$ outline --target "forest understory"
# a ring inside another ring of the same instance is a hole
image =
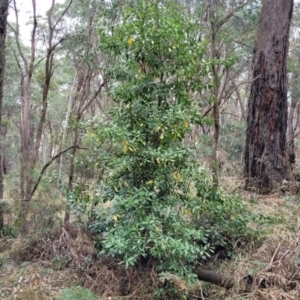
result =
[[[282,299],[300,299],[300,240],[299,225],[300,200],[298,195],[290,195],[279,192],[267,195],[261,195],[249,192],[243,190],[243,181],[233,177],[224,177],[221,181],[222,185],[226,186],[228,192],[236,191],[240,194],[249,209],[270,218],[260,235],[254,242],[238,241],[232,248],[230,253],[224,253],[221,249],[203,264],[203,269],[210,270],[220,274],[234,282],[233,288],[227,289],[201,281],[189,284],[183,279],[167,273],[158,275],[155,269],[155,263],[141,264],[139,266],[126,268],[115,259],[105,256],[97,256],[97,252],[94,247],[95,236],[81,230],[74,224],[63,227],[55,225],[42,234],[33,234],[26,239],[7,237],[0,239],[0,299],[40,300],[47,299],[154,299],[154,291],[167,286],[171,287],[177,294],[179,299],[226,299],[230,300],[255,299],[265,300]],[[170,295],[168,299],[176,299],[175,295]],[[11,215],[7,219],[14,219]]]
[[[0,2],[0,300],[94,300],[98,299],[209,300],[300,300],[300,163],[299,159],[300,113],[300,54],[299,50],[300,4],[292,0],[230,0],[225,1],[207,0],[50,0],[38,1],[4,0]]]

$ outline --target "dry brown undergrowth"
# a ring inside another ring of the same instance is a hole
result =
[[[153,266],[126,269],[115,260],[110,258],[98,259],[93,244],[92,238],[74,226],[54,230],[42,236],[36,237],[25,243],[18,239],[0,239],[0,299],[18,299],[22,300],[49,299],[57,299],[60,292],[63,288],[79,284],[90,289],[99,295],[100,299],[152,299],[151,292],[161,285],[154,271]],[[204,299],[219,300],[240,300],[245,299],[258,300],[295,300],[300,299],[300,235],[298,231],[300,224],[300,201],[298,196],[288,196],[280,193],[262,196],[243,191],[241,187],[242,182],[235,178],[227,186],[242,193],[243,198],[251,210],[270,216],[282,217],[283,221],[270,225],[268,234],[262,242],[259,248],[251,247],[237,250],[237,255],[230,261],[214,261],[207,267],[234,278],[236,285],[232,290],[227,291],[223,289],[203,283],[198,284]],[[180,290],[190,288],[179,279],[170,277]]]
[[[259,195],[252,193],[243,191],[242,186],[243,182],[235,178],[229,183],[230,178],[227,178],[226,184],[232,191],[236,191],[241,194],[247,205],[250,210],[278,219],[278,223],[271,224],[266,235],[259,248],[251,248],[237,250],[238,254],[233,260],[224,262],[220,268],[221,272],[233,277],[237,284],[231,291],[225,291],[218,288],[215,292],[215,296],[209,299],[216,299],[239,300],[245,299],[258,300],[300,300],[300,234],[299,230],[300,222],[300,197],[278,192],[267,195]],[[220,266],[218,261],[215,265]]]
[[[139,268],[133,268],[125,269],[117,260],[110,258],[98,258],[91,238],[74,226],[71,225],[65,228],[60,228],[39,237],[34,237],[32,240],[25,243],[18,240],[5,241],[10,243],[9,248],[12,248],[9,252],[10,257],[1,269],[0,282],[0,299],[18,299],[22,300],[57,299],[59,293],[63,288],[79,284],[93,291],[104,299],[109,297],[126,296],[130,295],[130,299],[152,299],[151,292],[159,283],[157,276],[151,267],[143,266]],[[3,250],[9,247],[2,246]],[[16,262],[20,262],[19,266]]]

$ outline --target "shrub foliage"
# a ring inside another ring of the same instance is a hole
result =
[[[242,228],[246,229],[246,221],[238,217],[245,207],[237,197],[225,196],[213,186],[209,173],[199,166],[193,150],[188,147],[185,138],[194,124],[204,122],[199,115],[199,104],[192,100],[193,93],[212,88],[209,79],[211,64],[229,64],[227,61],[211,61],[205,59],[206,41],[201,42],[197,39],[198,25],[186,17],[182,8],[169,2],[162,5],[157,1],[139,1],[135,8],[125,7],[120,22],[109,31],[106,26],[100,29],[102,49],[109,58],[113,59],[114,65],[107,69],[106,75],[109,80],[110,94],[115,103],[107,122],[91,121],[85,124],[88,140],[96,147],[91,156],[95,158],[94,165],[104,171],[104,175],[93,196],[81,185],[68,193],[68,198],[76,212],[91,230],[101,233],[103,237],[98,243],[102,253],[121,258],[127,266],[152,259],[158,262],[161,270],[175,272],[181,275],[193,275],[192,268],[199,260],[208,258],[216,245],[210,243],[212,234],[221,228],[223,220],[230,228],[230,220]],[[224,242],[220,237],[217,243]],[[84,221],[84,214],[89,217]]]

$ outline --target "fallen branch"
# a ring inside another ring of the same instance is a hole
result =
[[[234,280],[231,278],[226,277],[223,275],[219,273],[213,272],[215,271],[204,270],[200,268],[198,268],[194,270],[194,271],[198,278],[198,280],[208,282],[219,286],[224,288],[229,289],[233,288],[234,284]]]

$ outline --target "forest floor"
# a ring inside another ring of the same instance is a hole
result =
[[[0,239],[0,299],[7,300],[37,300],[60,299],[61,291],[72,286],[83,286],[93,291],[99,299],[152,299],[151,291],[160,285],[160,281],[151,268],[143,269],[125,268],[116,261],[109,258],[95,261],[96,253],[93,247],[93,238],[73,226],[54,229],[43,235],[33,237],[25,242],[18,238],[6,238]],[[267,226],[268,229],[258,243],[237,248],[230,260],[224,260],[215,259],[206,268],[216,271],[234,280],[236,286],[229,290],[201,282],[197,283],[197,293],[195,287],[189,287],[177,278],[171,279],[177,287],[190,293],[195,293],[194,299],[235,300],[251,299],[268,300],[295,300],[300,298],[300,196],[284,194],[280,192],[268,195],[260,195],[243,191],[241,187],[241,181],[236,178],[226,178],[223,184],[230,190],[239,192],[250,209],[278,221]],[[85,296],[85,300],[93,299]]]

